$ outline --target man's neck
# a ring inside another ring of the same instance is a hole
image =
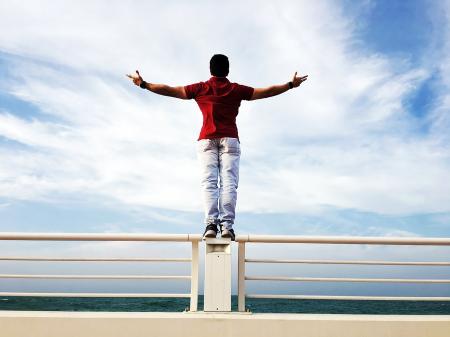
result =
[[[222,77],[212,75],[212,79],[220,81],[227,80],[228,80],[226,76]]]

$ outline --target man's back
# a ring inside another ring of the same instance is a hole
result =
[[[250,100],[253,94],[254,88],[235,83],[231,83],[226,77],[220,77],[212,76],[207,82],[201,82],[185,86],[184,88],[188,99],[195,99],[203,115],[203,124],[198,139],[212,139],[226,137],[238,138],[238,132],[236,124],[236,118],[240,104],[242,100]]]

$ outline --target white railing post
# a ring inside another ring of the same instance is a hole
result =
[[[241,312],[245,312],[245,242],[239,242],[238,245],[238,311]]]
[[[204,312],[231,312],[231,251],[230,249],[231,239],[224,239],[206,238],[205,259],[205,271],[204,294]]]
[[[192,241],[191,266],[191,286],[190,307],[190,311],[197,311],[198,301],[198,288],[199,266],[199,241]]]

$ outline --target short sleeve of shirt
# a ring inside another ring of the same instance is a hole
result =
[[[244,100],[250,100],[253,94],[255,88],[247,86],[239,84],[238,83],[238,87],[237,87],[239,91],[241,99]]]
[[[201,82],[197,82],[199,83],[196,83],[184,86],[185,91],[188,99],[193,99],[197,97],[203,86],[203,83]]]

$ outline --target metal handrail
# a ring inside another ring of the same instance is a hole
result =
[[[17,240],[22,241],[26,240],[39,241],[160,241],[183,242],[189,241],[194,242],[202,241],[202,236],[199,234],[172,234],[138,233],[39,233],[7,232],[0,232],[0,240]]]
[[[357,265],[403,265],[408,266],[412,265],[417,266],[450,266],[450,262],[434,262],[412,261],[391,261],[357,260],[307,260],[285,259],[247,259],[246,257],[245,262],[248,263],[282,263],[315,264],[334,264]],[[2,259],[0,256],[0,260]]]
[[[252,280],[275,281],[290,281],[313,282],[364,282],[371,283],[375,282],[388,283],[450,283],[450,279],[404,279],[382,278],[336,278],[314,277],[283,277],[261,276],[246,276],[244,280]]]
[[[323,295],[285,295],[279,294],[275,295],[263,294],[247,294],[245,298],[262,299],[290,299],[313,300],[358,300],[393,301],[450,301],[450,297],[428,297],[394,296],[345,296]]]
[[[40,261],[77,262],[190,262],[193,260],[190,258],[84,258],[80,257],[76,258],[69,258],[39,257],[28,257],[22,256],[18,257],[10,256],[0,256],[0,261]]]
[[[49,274],[0,274],[0,278],[10,278],[33,279],[146,279],[144,280],[153,279],[191,279],[190,275],[187,276],[183,275],[73,275],[65,274],[61,275]]]
[[[191,262],[191,275],[186,276],[184,275],[46,275],[0,274],[0,278],[12,278],[35,279],[39,278],[52,279],[167,279],[190,279],[191,289],[190,294],[142,293],[74,293],[14,292],[0,292],[0,296],[39,296],[78,297],[181,297],[186,297],[190,298],[190,311],[197,311],[198,301],[199,253],[199,243],[202,239],[202,236],[198,234],[164,234],[142,233],[34,233],[0,232],[0,241],[12,240],[17,241],[140,241],[191,242],[192,246],[191,253],[191,258],[83,258],[47,257],[1,256],[0,260],[7,261],[91,261],[111,262],[116,261],[125,262]]]
[[[434,238],[412,237],[369,237],[347,236],[305,236],[283,235],[237,235],[236,240],[238,242],[245,242],[254,243],[258,242],[263,243],[294,243],[339,244],[369,244],[392,245],[428,245],[437,246],[441,245],[446,246],[450,245],[450,238]]]
[[[273,259],[245,259],[245,249],[246,243],[276,243],[321,244],[397,245],[430,246],[450,246],[450,238],[395,237],[361,237],[339,236],[293,236],[271,235],[239,235],[235,238],[238,243],[238,311],[245,311],[245,298],[257,298],[298,299],[320,299],[343,300],[401,300],[432,301],[450,301],[450,297],[441,297],[375,296],[339,296],[305,295],[259,294],[246,294],[245,287],[245,281],[279,281],[314,282],[378,282],[401,283],[450,283],[450,280],[442,279],[417,279],[353,278],[298,277],[262,276],[245,276],[245,263],[272,263],[326,264],[369,265],[442,266],[450,266],[450,262],[446,261],[441,262],[433,261],[375,261],[329,260]]]
[[[97,293],[65,292],[42,292],[38,293],[30,292],[0,292],[0,296],[8,296],[27,297],[31,296],[48,297],[88,297],[86,298],[95,297],[99,297],[106,298],[104,297],[131,298],[158,298],[162,297],[173,298],[191,298],[191,294],[173,293],[114,293],[113,295],[109,293]],[[190,311],[197,311],[191,308]]]

